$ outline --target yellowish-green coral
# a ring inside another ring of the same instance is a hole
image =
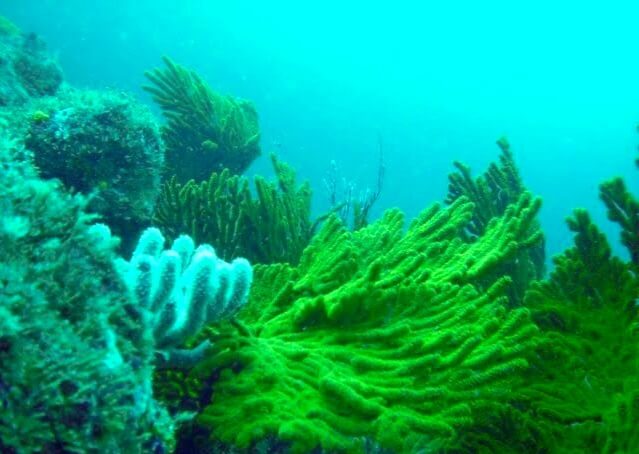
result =
[[[503,276],[481,291],[474,284],[507,257],[538,242],[539,237],[527,235],[540,201],[525,193],[501,218],[493,220],[484,235],[472,244],[459,237],[472,216],[473,204],[463,197],[445,209],[435,205],[423,212],[404,233],[404,216],[397,210],[389,210],[380,220],[356,232],[350,232],[334,216],[328,220],[303,253],[298,267],[282,264],[258,266],[251,301],[236,322],[209,332],[218,352],[194,370],[188,378],[201,384],[196,395],[214,394],[213,400],[202,409],[197,422],[211,430],[213,439],[246,449],[271,436],[288,446],[292,452],[309,452],[319,446],[327,452],[363,452],[369,440],[396,452],[415,452],[462,445],[470,432],[481,431],[512,410],[511,403],[519,399],[518,390],[538,333],[526,309],[508,310],[505,292],[511,280]],[[211,390],[206,390],[212,376],[220,377]]]
[[[217,254],[226,259],[241,256],[257,263],[288,262],[297,263],[302,251],[309,241],[313,232],[313,226],[310,220],[311,191],[308,183],[297,185],[293,169],[272,155],[271,157],[277,180],[271,183],[261,176],[255,177],[255,197],[251,194],[248,178],[235,175],[227,169],[219,173],[213,173],[207,180],[200,183],[192,180],[182,186],[175,177],[165,184],[155,212],[155,223],[169,236],[174,237],[185,232],[197,241],[216,245]]]
[[[232,173],[241,174],[260,153],[259,141],[260,135],[257,112],[252,104],[248,101],[221,94],[212,89],[198,74],[175,63],[171,59],[164,57],[165,69],[157,68],[145,73],[151,84],[143,87],[161,108],[167,121],[163,131],[167,149],[166,161],[169,168],[169,174],[174,174],[182,184],[191,179],[198,181],[206,180],[212,172],[220,172],[227,167]]]
[[[451,203],[463,196],[469,198],[475,205],[472,218],[463,233],[464,237],[469,241],[473,241],[484,233],[491,219],[502,216],[507,207],[516,201],[526,189],[515,163],[513,154],[506,138],[501,138],[496,142],[501,151],[498,163],[491,163],[487,171],[478,177],[473,178],[469,167],[459,162],[455,163],[457,171],[449,175],[449,191],[446,202]],[[540,223],[536,221],[530,224],[530,235],[537,235],[540,239],[535,247],[524,250],[502,263],[495,271],[498,275],[509,275],[515,283],[509,290],[509,296],[513,304],[520,305],[523,301],[525,292],[529,284],[534,280],[541,279],[545,273],[545,247]]]

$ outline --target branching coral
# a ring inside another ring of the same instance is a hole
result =
[[[593,224],[585,211],[578,209],[569,221],[569,227],[575,234],[575,246],[554,259],[556,266],[549,280],[534,284],[526,294],[525,305],[529,307],[548,342],[539,354],[538,375],[531,378],[530,393],[538,420],[545,421],[546,434],[551,436],[547,444],[558,452],[579,451],[583,450],[603,452],[606,444],[623,445],[623,439],[612,440],[612,433],[621,429],[612,422],[602,423],[615,412],[611,405],[621,393],[629,398],[637,393],[639,345],[634,327],[638,319],[638,310],[635,302],[639,294],[639,282],[626,264],[613,256],[605,236]],[[623,452],[634,452],[639,446],[635,444],[634,448]]]
[[[515,202],[526,190],[515,164],[513,155],[508,142],[505,138],[501,138],[497,143],[501,151],[498,164],[492,163],[484,174],[474,179],[471,174],[470,168],[459,162],[454,163],[458,171],[449,175],[449,191],[446,202],[450,204],[462,196],[469,198],[475,205],[472,218],[462,235],[467,239],[473,241],[484,233],[492,218],[501,216],[509,205]],[[545,269],[545,246],[539,222],[536,221],[530,225],[530,235],[535,234],[539,236],[539,241],[535,247],[523,251],[509,260],[502,263],[496,272],[501,275],[509,275],[515,283],[510,289],[509,294],[512,304],[518,305],[522,303],[526,289],[531,281],[543,278]]]
[[[151,70],[145,74],[152,84],[142,87],[149,93],[162,109],[167,121],[164,131],[164,138],[167,145],[167,162],[169,174],[175,174],[180,182],[185,182],[191,179],[198,181],[206,180],[212,172],[220,172],[227,167],[232,173],[241,174],[260,153],[259,142],[260,134],[256,110],[250,102],[221,94],[213,90],[198,74],[179,65],[164,57],[165,68]]]
[[[622,228],[621,237],[621,241],[628,251],[635,267],[639,267],[639,201],[632,196],[627,189],[623,179],[619,178],[615,178],[600,185],[600,196],[608,210],[608,215],[609,219],[618,224]],[[637,165],[639,168],[639,161]]]
[[[459,172],[449,174],[449,191],[446,202],[450,204],[461,196],[466,196],[476,205],[473,217],[466,230],[471,238],[482,235],[491,219],[502,215],[507,206],[516,201],[525,190],[523,183],[515,164],[513,155],[508,142],[505,138],[501,138],[497,143],[501,151],[499,164],[491,163],[488,170],[480,177],[473,179],[470,168],[459,162],[453,163]]]
[[[198,419],[218,439],[245,449],[270,436],[289,446],[292,452],[309,452],[318,447],[331,452],[362,452],[370,440],[396,452],[413,452],[457,445],[461,434],[488,427],[518,396],[521,373],[526,369],[537,331],[525,309],[507,310],[505,291],[511,282],[506,276],[495,280],[485,291],[479,291],[472,283],[491,273],[491,269],[518,251],[533,246],[539,238],[527,235],[540,203],[526,193],[499,218],[494,219],[476,243],[466,243],[458,237],[473,215],[473,204],[461,197],[446,210],[436,205],[424,211],[403,233],[403,215],[397,210],[388,211],[382,219],[356,232],[349,232],[335,216],[330,218],[305,250],[297,267],[281,264],[257,267],[252,301],[239,316],[239,322],[209,334],[218,353],[201,363],[187,378],[203,387],[194,393],[206,397],[211,375],[220,377],[213,387],[214,400],[205,406]]]
[[[376,183],[373,189],[368,188],[357,196],[355,193],[356,187],[355,183],[347,181],[344,177],[340,177],[338,167],[336,161],[331,161],[330,168],[323,182],[328,199],[331,208],[331,212],[337,213],[342,221],[347,225],[351,225],[352,229],[357,230],[366,226],[369,222],[369,216],[373,207],[379,199],[383,189],[386,169],[384,161],[384,149],[381,136],[378,141],[379,149],[379,158],[378,162]]]
[[[297,263],[303,249],[310,239],[314,228],[310,220],[311,191],[308,183],[297,186],[294,171],[272,154],[271,158],[278,181],[270,182],[258,175],[255,179],[255,197],[250,192],[248,178],[232,175],[229,170],[212,174],[207,181],[198,184],[192,180],[182,186],[174,177],[165,185],[156,208],[155,222],[169,237],[187,233],[197,241],[216,244],[219,256],[226,259],[240,255],[258,263],[286,262]]]
[[[230,264],[218,259],[212,247],[205,244],[195,249],[192,238],[184,235],[175,240],[170,250],[163,251],[165,239],[157,229],[151,227],[143,233],[130,262],[120,261],[120,272],[137,310],[146,312],[141,315],[152,328],[155,349],[159,354],[160,365],[164,367],[182,368],[191,367],[206,354],[210,343],[205,341],[193,349],[185,350],[178,348],[202,329],[205,324],[210,324],[235,313],[246,301],[252,280],[252,269],[245,259],[236,259]]]
[[[619,177],[601,185],[601,197],[608,209],[609,218],[621,226],[623,243],[630,253],[631,263],[626,263],[614,256],[606,238],[593,223],[585,210],[576,210],[567,225],[575,234],[575,245],[554,259],[555,268],[548,281],[534,284],[527,293],[525,304],[531,309],[538,324],[549,341],[540,353],[540,361],[536,368],[539,374],[532,379],[530,387],[536,414],[546,421],[546,432],[555,436],[547,445],[559,452],[592,451],[610,453],[639,451],[639,437],[635,429],[639,421],[639,310],[636,302],[639,297],[639,281],[636,273],[639,224],[639,205]]]

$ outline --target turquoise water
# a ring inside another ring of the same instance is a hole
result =
[[[83,1],[7,0],[1,11],[23,29],[41,34],[62,63],[68,83],[83,87],[115,87],[135,93],[151,104],[140,88],[145,70],[159,65],[162,54],[198,71],[214,88],[253,100],[260,115],[264,151],[276,151],[315,187],[314,208],[319,214],[328,206],[322,182],[334,159],[344,176],[363,189],[375,184],[378,136],[383,138],[387,170],[385,186],[375,214],[388,207],[399,206],[411,216],[446,193],[446,177],[456,159],[467,163],[478,172],[498,154],[493,142],[503,134],[509,138],[527,186],[545,199],[541,218],[548,240],[549,256],[566,248],[571,241],[563,220],[576,207],[586,207],[604,229],[617,236],[597,198],[598,183],[615,175],[625,176],[632,190],[638,188],[632,163],[639,140],[634,129],[639,119],[639,103],[636,20],[639,6],[636,2],[499,2],[458,2],[428,6],[420,2],[327,2],[305,5],[295,2],[112,1],[108,0]],[[251,166],[250,173],[269,173],[270,167],[264,156]]]

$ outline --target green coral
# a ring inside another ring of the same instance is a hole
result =
[[[614,396],[612,404],[609,410],[603,416],[603,423],[606,427],[605,443],[602,452],[606,454],[627,453],[636,452],[639,448],[639,432],[637,428],[639,425],[639,379],[635,377],[626,387]],[[637,370],[636,366],[633,370]]]
[[[492,220],[484,235],[471,244],[458,237],[473,215],[473,204],[463,197],[445,209],[435,205],[423,212],[404,233],[404,216],[397,210],[389,210],[379,221],[352,233],[335,217],[331,217],[306,248],[297,267],[281,264],[257,266],[251,302],[239,315],[238,322],[210,332],[218,353],[197,367],[188,377],[200,383],[199,396],[214,393],[214,398],[201,411],[197,421],[212,431],[213,438],[245,449],[273,436],[293,452],[308,452],[319,447],[328,452],[362,452],[372,439],[382,448],[404,453],[458,446],[464,442],[462,434],[484,431],[512,409],[538,333],[526,309],[507,310],[506,290],[511,280],[503,276],[481,291],[473,284],[508,256],[533,245],[538,239],[526,235],[539,207],[539,201],[526,193],[498,219]],[[219,377],[212,390],[207,391],[212,376]]]
[[[618,224],[621,228],[621,242],[626,248],[635,267],[639,267],[639,201],[633,197],[627,189],[624,181],[620,178],[615,178],[611,180],[603,183],[600,187],[600,196],[607,208],[609,219]],[[636,164],[639,168],[639,159]]]
[[[255,177],[255,197],[251,194],[248,178],[235,175],[229,170],[211,174],[208,180],[198,183],[192,180],[182,186],[175,177],[165,184],[157,205],[154,218],[156,223],[170,238],[186,232],[197,242],[215,244],[218,255],[226,260],[240,255],[256,263],[288,262],[295,264],[312,236],[314,226],[310,220],[311,189],[308,183],[297,185],[293,169],[272,155],[271,158],[277,181],[271,182],[260,176]]]
[[[506,138],[501,138],[496,142],[501,152],[499,159],[499,164],[491,163],[487,171],[480,177],[473,179],[470,168],[462,163],[458,162],[453,163],[458,171],[449,175],[449,192],[445,202],[450,203],[462,196],[466,196],[475,203],[475,211],[466,231],[471,239],[482,235],[491,219],[502,215],[504,211],[510,204],[515,202],[526,189],[516,167],[510,146]]]
[[[526,296],[525,303],[531,310],[547,341],[539,352],[535,376],[531,378],[530,395],[537,421],[542,420],[548,446],[552,446],[555,452],[634,452],[639,450],[639,437],[634,435],[639,416],[636,405],[639,392],[639,347],[637,326],[639,311],[636,302],[639,295],[639,281],[631,265],[612,255],[607,239],[592,222],[585,210],[577,210],[568,221],[569,228],[575,233],[575,245],[554,259],[555,267],[549,279],[532,285]]]
[[[449,192],[445,202],[451,204],[460,197],[468,197],[475,205],[473,215],[468,225],[463,232],[463,237],[472,242],[484,234],[492,219],[501,216],[510,204],[515,203],[526,189],[515,163],[513,154],[506,138],[501,138],[496,142],[500,150],[499,163],[491,163],[487,171],[477,178],[473,178],[469,167],[459,162],[454,162],[458,171],[449,175]],[[544,277],[545,271],[545,242],[539,221],[531,222],[529,235],[538,235],[538,240],[536,246],[522,251],[502,263],[495,271],[498,275],[509,275],[515,283],[509,290],[509,296],[512,304],[519,305],[523,302],[525,292],[530,282]]]
[[[196,73],[177,64],[165,57],[165,69],[157,68],[145,74],[152,84],[143,87],[161,108],[167,121],[164,131],[164,139],[167,145],[167,163],[169,174],[174,174],[182,183],[194,178],[197,182],[207,179],[212,172],[220,172],[227,167],[232,173],[241,174],[260,153],[259,141],[260,135],[257,112],[250,102],[216,92]]]

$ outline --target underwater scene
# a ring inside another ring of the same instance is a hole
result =
[[[427,454],[432,453],[639,453],[639,65],[637,61],[639,3],[559,2],[353,2],[98,0],[6,0],[0,3],[0,454],[39,453],[293,453]]]

